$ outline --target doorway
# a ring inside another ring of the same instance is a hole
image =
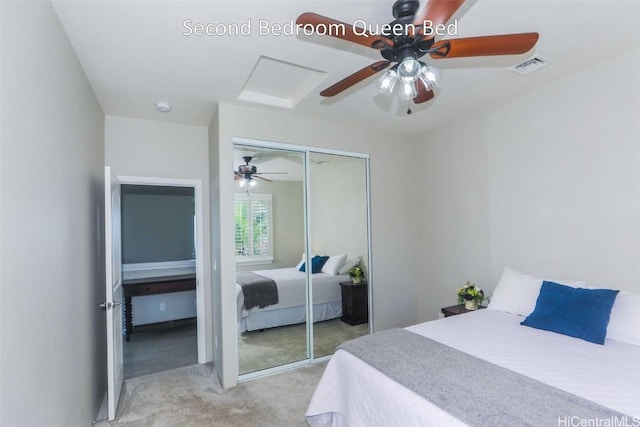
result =
[[[204,293],[201,284],[202,270],[202,210],[200,181],[131,177],[120,177],[122,197],[122,264],[124,317],[123,322],[124,346],[124,379],[184,366],[205,362],[204,313]]]

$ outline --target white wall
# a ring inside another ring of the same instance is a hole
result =
[[[492,291],[505,265],[539,276],[586,280],[593,285],[640,291],[640,81],[640,50],[635,50],[566,77],[474,116],[443,125],[426,138],[420,152],[427,172],[423,181],[439,183],[427,187],[420,203],[420,213],[427,225],[419,237],[425,253],[418,252],[418,262],[429,262],[428,283],[420,289],[420,320],[435,318],[438,307],[455,302],[455,288],[470,279]],[[427,261],[435,257],[438,262]]]
[[[487,145],[485,141],[482,121],[474,118],[456,122],[445,128],[429,132],[426,142],[417,147],[415,164],[420,166],[420,182],[417,193],[419,222],[414,225],[419,239],[413,255],[419,268],[417,286],[420,321],[436,319],[440,308],[456,303],[456,288],[470,280],[483,288],[489,285],[491,276],[490,252]]]
[[[0,2],[1,26],[1,110],[0,263],[0,426],[89,426],[97,413],[106,388],[106,335],[105,315],[97,306],[105,299],[103,237],[104,115],[52,7],[49,2]]]
[[[209,209],[209,196],[208,137],[207,128],[170,123],[113,116],[106,116],[105,127],[105,162],[118,176],[129,176],[180,179],[193,179],[202,181],[204,227],[197,237],[203,239],[204,254],[204,274],[203,283],[206,302],[211,300]],[[164,321],[184,317],[186,312],[193,307],[194,291],[147,297],[136,299],[134,311],[144,312],[144,323]],[[205,303],[205,312],[206,360],[212,360],[212,314],[210,305]],[[165,302],[166,312],[160,311],[160,302]]]
[[[217,266],[221,323],[216,329],[217,339],[223,346],[215,362],[224,387],[235,386],[237,374],[235,293],[233,251],[227,248],[233,248],[233,181],[229,178],[233,171],[233,137],[242,137],[317,147],[338,149],[370,154],[373,259],[372,276],[374,329],[380,330],[396,326],[406,326],[416,321],[416,289],[415,258],[409,255],[415,244],[416,207],[415,202],[416,187],[411,183],[398,186],[398,172],[405,168],[407,152],[416,148],[411,140],[398,134],[341,123],[307,118],[284,112],[221,104],[209,132],[217,130],[217,137],[210,135],[210,149],[212,174],[212,188],[216,186],[216,194],[212,194],[212,203],[219,201],[219,216],[212,219],[219,231],[220,247],[216,247],[212,255]],[[409,248],[404,252],[397,248]]]

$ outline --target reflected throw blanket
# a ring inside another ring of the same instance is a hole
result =
[[[278,303],[278,292],[276,284],[272,279],[259,275],[253,272],[237,272],[236,279],[237,283],[241,286],[243,292],[244,300],[243,308],[249,310],[255,307],[263,308]]]

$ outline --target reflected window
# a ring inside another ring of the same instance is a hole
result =
[[[241,264],[260,264],[271,263],[273,259],[272,213],[272,194],[246,194],[236,193],[234,204],[235,228],[235,245],[236,263]]]

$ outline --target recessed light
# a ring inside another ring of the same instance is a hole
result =
[[[167,113],[171,111],[172,109],[171,103],[160,101],[155,103],[155,107],[158,112]]]

